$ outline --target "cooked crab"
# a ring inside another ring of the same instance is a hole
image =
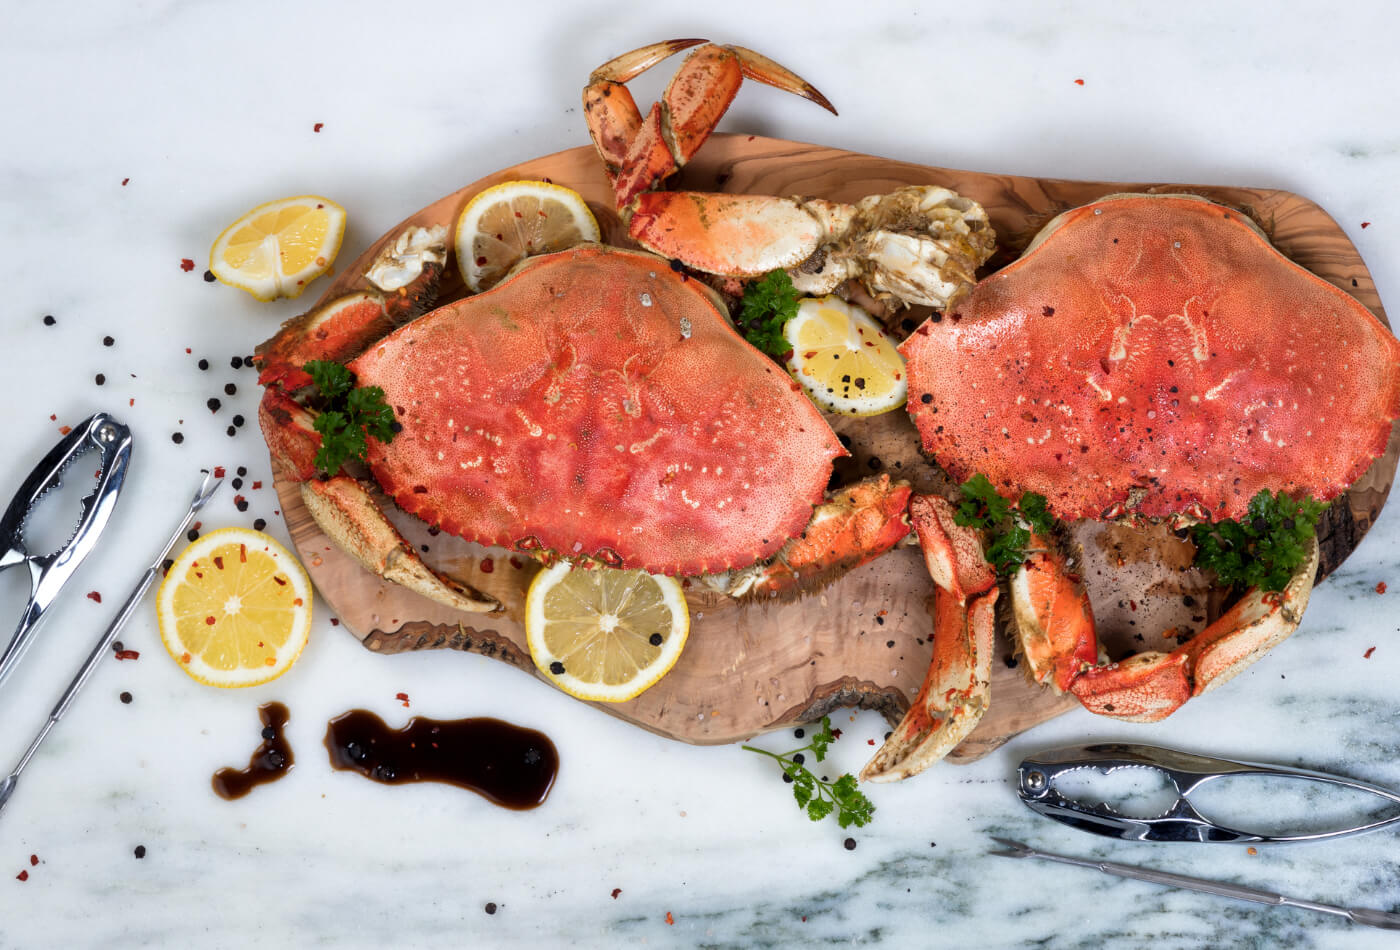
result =
[[[1045,496],[1051,513],[1064,520],[1241,519],[1258,490],[1331,499],[1347,489],[1384,450],[1400,405],[1400,341],[1357,300],[1282,257],[1246,215],[1191,195],[1122,195],[1067,212],[1045,227],[1018,261],[981,282],[948,322],[920,326],[901,347],[909,362],[909,409],[927,453],[959,481],[983,472],[1008,499],[1030,490]],[[1176,649],[1101,663],[1089,601],[1080,582],[1049,538],[1033,538],[1032,552],[1009,582],[1021,644],[1031,678],[1071,692],[1091,711],[1119,718],[1152,722],[1235,675],[1295,630],[1305,608],[1318,562],[1317,543],[1278,594],[1252,589],[1220,618]],[[986,708],[996,584],[983,562],[976,532],[952,524],[951,509],[943,510],[935,653],[926,687],[863,776],[878,781],[905,777],[938,760],[968,733]]]

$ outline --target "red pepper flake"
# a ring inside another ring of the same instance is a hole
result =
[[[216,466],[213,473],[215,478],[224,478],[226,473],[225,467],[221,466]]]
[[[403,707],[408,708],[410,705],[409,696],[404,692],[396,693],[395,698],[402,703]]]
[[[205,621],[207,625],[213,625],[216,623],[216,619],[213,615],[206,616]]]
[[[139,651],[128,649],[123,649],[115,652],[116,659],[121,660],[138,660],[140,655]]]
[[[324,123],[318,122],[313,125],[313,133],[319,133],[322,129]]]
[[[867,742],[868,745],[873,746],[875,745],[875,740],[873,739],[868,739]]]
[[[338,618],[330,618],[330,624],[333,626],[339,626],[340,622]]]
[[[27,870],[22,870],[16,875],[16,879],[22,882],[28,880],[29,874]]]
[[[184,351],[187,354],[191,354],[192,352],[191,348],[187,347],[186,347]]]
[[[193,259],[181,259],[181,269],[185,272],[191,272],[194,268],[195,265]]]
[[[1362,229],[1368,228],[1372,222],[1367,221],[1363,221],[1360,225]]]
[[[1081,78],[1074,79],[1075,84],[1079,86],[1085,86],[1085,80]]]
[[[259,481],[254,481],[250,487],[254,490],[260,490],[262,487],[262,483],[259,479]]]
[[[675,921],[672,913],[668,911],[665,916],[665,920],[668,925],[674,925]]]
[[[494,570],[494,563],[492,558],[488,557],[482,560],[480,566],[483,573],[492,573]]]
[[[242,494],[237,494],[234,499],[235,507],[241,512],[246,512],[249,504],[246,498]]]
[[[1372,646],[1363,654],[1364,658],[1369,659],[1375,651],[1376,647]]]
[[[39,857],[35,854],[31,854],[30,858],[30,862],[31,866],[37,866],[39,862]]]
[[[50,421],[56,421],[56,414],[51,414],[49,418],[50,418]]]
[[[59,431],[61,435],[67,435],[73,430],[69,425],[60,426]]]
[[[102,602],[101,594],[95,590],[87,593],[85,597],[99,604]]]
[[[832,729],[833,739],[839,739],[842,733],[840,729]]]
[[[622,888],[614,888],[611,892],[611,897],[615,900],[619,897],[622,892]]]
[[[129,406],[134,406],[134,397],[130,398],[129,399]]]
[[[1248,854],[1253,855],[1257,855],[1258,853],[1257,848],[1251,846],[1246,849]]]
[[[1383,580],[1382,582],[1378,582],[1375,588],[1375,592],[1382,595],[1386,593],[1387,589],[1387,584]]]
[[[125,186],[129,183],[130,179],[128,176],[127,178],[123,178],[121,182],[121,186]]]

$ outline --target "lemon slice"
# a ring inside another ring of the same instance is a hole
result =
[[[797,314],[785,324],[783,334],[792,350],[786,364],[790,374],[802,385],[813,401],[829,412],[865,416],[887,412],[904,406],[907,396],[906,364],[892,339],[868,312],[833,295],[823,298],[804,298],[799,304]]]
[[[478,292],[493,286],[516,264],[528,256],[563,250],[580,242],[601,240],[599,225],[582,197],[573,190],[545,181],[506,181],[484,190],[471,199],[458,219],[455,246],[459,269],[469,290]]]
[[[528,646],[536,666],[562,690],[580,699],[613,702],[630,700],[657,682],[678,660],[688,635],[688,612],[680,584],[671,577],[633,570],[571,568],[565,561],[539,572],[527,591],[525,623]]]
[[[184,549],[171,565],[157,595],[158,622],[163,645],[184,671],[201,683],[222,687],[244,687],[265,683],[283,674],[300,654],[310,634],[312,586],[296,558],[269,535],[246,528],[225,528],[203,535]]]
[[[251,210],[225,229],[215,241],[210,253],[210,270],[220,281],[247,291],[259,300],[269,301],[279,297],[295,298],[301,294],[309,283],[329,269],[340,247],[347,215],[342,207],[322,197],[305,195],[265,203]]]

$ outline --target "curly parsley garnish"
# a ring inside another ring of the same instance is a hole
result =
[[[799,296],[788,274],[781,270],[773,270],[760,279],[749,284],[744,291],[737,323],[738,329],[753,346],[769,355],[781,358],[792,349],[783,334],[784,324],[797,314]]]
[[[308,361],[302,368],[312,377],[324,409],[314,420],[314,428],[322,437],[322,444],[315,457],[314,464],[323,472],[334,474],[349,459],[366,460],[367,437],[386,443],[391,442],[397,430],[392,408],[385,402],[383,390],[378,386],[356,388],[354,374],[340,362]]]
[[[1191,538],[1197,549],[1195,565],[1213,570],[1223,585],[1261,588],[1268,591],[1283,591],[1292,573],[1307,557],[1307,541],[1314,536],[1317,520],[1328,505],[1309,497],[1296,500],[1280,492],[1272,496],[1262,489],[1250,502],[1247,520],[1240,522],[1229,520],[1191,526]]]
[[[1006,576],[1012,573],[1024,562],[1032,531],[1045,536],[1053,530],[1054,518],[1048,511],[1046,497],[1032,492],[1024,492],[1015,507],[1000,495],[987,477],[979,472],[960,486],[961,498],[954,519],[956,524],[977,529],[984,533],[988,541],[984,554],[986,560],[994,566],[999,576]]]
[[[871,819],[876,808],[863,793],[858,790],[856,777],[844,773],[834,783],[818,778],[804,765],[806,751],[810,751],[817,762],[824,761],[828,745],[838,737],[830,727],[830,717],[823,717],[820,730],[814,733],[808,745],[782,754],[773,753],[753,746],[743,745],[742,749],[768,756],[778,761],[786,778],[793,786],[794,796],[800,808],[804,808],[812,821],[818,821],[835,812],[839,827],[865,826]]]

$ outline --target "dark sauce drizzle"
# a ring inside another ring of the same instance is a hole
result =
[[[253,754],[246,769],[227,768],[221,769],[212,776],[213,790],[222,798],[232,800],[245,796],[256,786],[277,780],[292,768],[294,763],[292,751],[282,731],[289,719],[288,707],[280,703],[270,702],[259,707],[259,714],[264,727],[261,734],[263,741]]]
[[[391,785],[430,781],[446,783],[474,791],[498,805],[517,810],[533,809],[544,802],[557,775],[558,758],[555,746],[546,735],[489,717],[446,721],[414,717],[401,729],[393,730],[375,714],[365,710],[353,710],[329,721],[325,742],[333,769],[355,771],[374,781]]]

